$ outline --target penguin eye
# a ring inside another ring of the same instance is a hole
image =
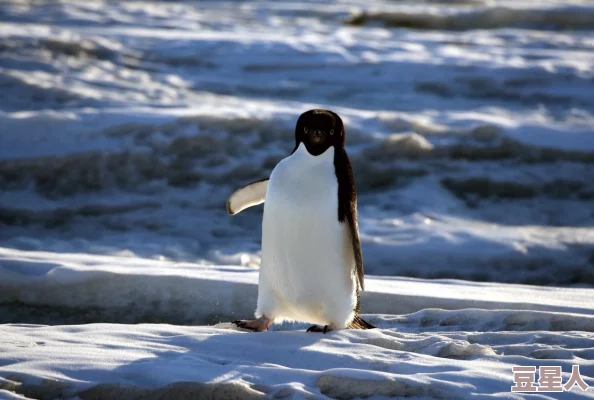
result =
[[[306,133],[307,135],[308,131],[307,127],[304,127],[304,133]]]
[[[330,135],[333,135],[334,133],[334,129],[330,130]]]

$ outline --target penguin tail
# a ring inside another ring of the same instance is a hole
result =
[[[355,316],[348,326],[349,329],[373,329],[376,327],[363,320],[359,315],[355,315]]]

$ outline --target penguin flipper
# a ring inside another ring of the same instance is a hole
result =
[[[339,189],[338,198],[339,196],[338,218],[341,223],[347,222],[350,234],[355,264],[354,266],[359,288],[365,291],[364,280],[364,273],[363,260],[359,235],[357,212],[357,197],[356,190],[352,168],[346,151],[343,149],[335,153],[335,171],[338,179]]]
[[[364,285],[364,271],[360,240],[359,236],[359,232],[356,214],[356,203],[352,203],[351,207],[347,211],[347,219],[349,226],[354,255],[355,263],[355,270],[358,281],[359,286],[361,290],[365,290]]]
[[[234,215],[242,211],[247,208],[264,203],[268,184],[270,178],[266,178],[248,184],[234,191],[228,199],[226,203],[226,210],[230,215]]]

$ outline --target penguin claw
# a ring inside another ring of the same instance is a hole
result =
[[[250,330],[254,332],[258,330],[254,327],[247,325],[247,321],[248,323],[249,321],[240,320],[236,320],[231,323],[234,324],[238,327],[244,329]]]
[[[236,320],[232,322],[235,325],[240,328],[257,332],[262,332],[268,330],[268,328],[272,323],[274,319],[270,319],[263,317],[253,320]]]
[[[306,331],[306,332],[310,332],[323,333],[325,334],[332,329],[329,328],[329,325],[326,325],[323,327],[316,325],[311,325]]]

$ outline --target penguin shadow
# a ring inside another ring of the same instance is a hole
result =
[[[283,323],[266,332],[254,332],[232,327],[226,327],[232,323],[216,325],[216,333],[203,340],[193,350],[195,355],[206,361],[223,365],[231,364],[235,365],[256,366],[277,365],[290,368],[295,368],[319,370],[333,368],[340,363],[344,356],[337,354],[329,354],[321,350],[328,346],[329,341],[335,342],[341,331],[330,331],[325,334],[316,332],[306,332],[308,324]],[[301,355],[307,353],[306,357]]]
[[[119,383],[123,387],[172,389],[170,382],[190,384],[193,390],[211,390],[204,387],[206,382],[214,382],[218,385],[230,384],[253,376],[289,382],[295,381],[295,371],[321,372],[338,368],[396,373],[421,373],[443,371],[459,371],[463,367],[451,365],[439,365],[428,371],[425,364],[416,362],[417,352],[425,354],[425,352],[409,348],[404,341],[384,335],[379,331],[347,330],[332,331],[325,334],[305,332],[306,325],[296,324],[283,324],[268,332],[247,332],[231,328],[231,323],[224,323],[211,327],[196,327],[195,333],[169,334],[155,335],[142,344],[152,354],[120,366],[108,372],[115,375],[110,381]],[[253,389],[265,392],[273,389],[256,384]],[[137,398],[151,398],[148,392]],[[127,399],[123,395],[115,398]],[[242,395],[237,398],[249,398]],[[117,391],[122,388],[111,388]],[[388,352],[392,356],[386,358]]]
[[[246,373],[252,373],[255,369],[280,371],[277,373],[288,373],[286,369],[295,368],[313,370],[323,370],[332,368],[340,362],[342,355],[325,353],[319,350],[325,346],[318,343],[325,338],[330,338],[337,332],[319,333],[307,333],[302,325],[297,329],[281,326],[279,330],[272,330],[265,332],[246,332],[236,329],[218,327],[232,324],[223,323],[213,327],[200,327],[199,331],[205,328],[207,332],[198,332],[194,335],[186,333],[177,335],[157,335],[142,344],[153,354],[147,357],[135,360],[111,370],[112,382],[118,382],[117,387],[104,388],[114,390],[117,394],[121,390],[133,388],[161,388],[165,390],[170,382],[202,383],[209,382],[227,383]]]

